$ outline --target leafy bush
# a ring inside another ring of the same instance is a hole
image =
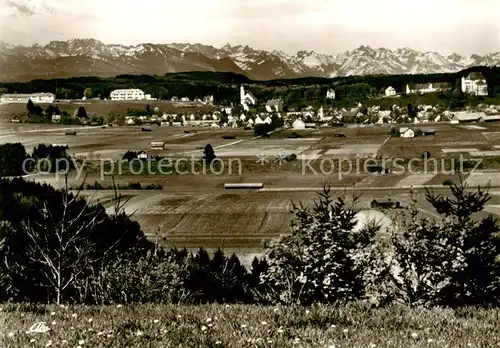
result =
[[[374,243],[375,228],[368,227],[359,232],[353,232],[356,222],[356,213],[352,206],[348,206],[344,198],[340,196],[334,204],[330,198],[329,189],[325,188],[323,192],[319,193],[320,199],[312,210],[301,206],[294,206],[295,219],[292,225],[292,232],[270,243],[266,251],[266,255],[269,266],[266,272],[261,275],[261,281],[266,286],[268,299],[272,302],[290,304],[294,303],[309,304],[316,302],[334,302],[339,300],[346,301],[358,299],[365,295],[363,280],[366,266],[367,252],[370,245]],[[358,199],[354,197],[353,206]]]

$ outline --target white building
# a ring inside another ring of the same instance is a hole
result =
[[[256,105],[257,103],[257,98],[250,92],[245,92],[244,86],[242,84],[240,87],[240,104],[244,106],[252,105]]]
[[[112,100],[143,100],[147,99],[143,91],[139,89],[116,89],[118,90],[113,90],[110,94],[111,101]]]
[[[386,88],[385,92],[385,96],[387,97],[396,96],[396,91],[392,86],[388,86],[390,87]]]
[[[305,129],[306,127],[305,123],[299,118],[294,122],[293,121],[292,128],[295,129]]]
[[[410,84],[412,85],[407,84],[405,90],[406,94],[421,94],[432,93],[443,92],[452,88],[451,84],[447,83],[426,83],[422,84]]]
[[[461,89],[463,93],[468,94],[479,96],[488,96],[488,88],[485,77],[482,73],[478,72],[472,72],[466,77],[462,77],[461,82]]]
[[[31,94],[5,94],[1,95],[0,99],[0,103],[27,103],[30,99],[34,103],[52,103],[55,99],[55,95],[51,93],[35,93]]]
[[[399,131],[401,137],[406,138],[413,138],[415,135],[414,131],[412,129],[405,127],[401,127]]]
[[[329,89],[326,94],[326,98],[329,99],[333,99],[331,100],[335,99],[336,95],[335,97],[335,90],[333,89]]]

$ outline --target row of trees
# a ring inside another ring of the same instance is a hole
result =
[[[392,229],[380,237],[379,225],[369,224],[360,230],[356,228],[356,197],[351,201],[342,196],[334,200],[326,187],[313,207],[293,206],[294,218],[289,233],[266,245],[265,258],[253,260],[251,270],[246,270],[235,255],[228,257],[220,249],[211,258],[203,248],[193,255],[185,250],[165,250],[147,240],[140,228],[123,213],[121,199],[117,193],[114,214],[107,215],[102,206],[90,204],[78,194],[70,194],[67,190],[57,191],[51,187],[17,179],[0,181],[0,266],[0,300],[93,303],[150,302],[218,303],[302,304],[342,302],[369,298],[381,304],[399,302],[414,306],[498,306],[500,297],[499,222],[490,216],[479,220],[473,219],[474,214],[481,211],[490,198],[486,190],[468,191],[464,184],[451,185],[452,199],[427,191],[426,199],[444,219],[440,222],[419,218],[417,208],[411,207]]]
[[[308,78],[286,79],[267,81],[251,81],[245,76],[232,73],[221,73],[201,72],[170,74],[163,76],[133,75],[120,75],[113,78],[87,77],[80,77],[46,80],[39,79],[26,83],[1,83],[0,88],[10,93],[54,92],[59,99],[76,99],[86,96],[87,98],[108,96],[112,90],[123,88],[139,88],[157,98],[166,99],[185,96],[191,99],[208,95],[212,95],[221,103],[227,105],[231,103],[239,104],[239,87],[240,83],[251,84],[252,93],[260,100],[268,100],[274,98],[282,98],[288,106],[298,107],[302,103],[310,104],[315,101],[320,104],[330,102],[325,99],[327,89],[332,88],[336,89],[343,104],[341,106],[347,105],[349,101],[356,102],[366,95],[376,95],[389,86],[393,86],[398,91],[403,91],[407,83],[449,83],[456,88],[460,87],[459,81],[460,77],[474,71],[481,71],[485,76],[490,89],[490,96],[494,96],[500,93],[500,68],[477,67],[468,69],[458,73],[407,75],[382,75],[338,77],[330,79],[326,78]],[[54,85],[59,87],[54,91]]]
[[[35,169],[39,169],[43,171],[51,170],[53,173],[57,168],[64,171],[74,169],[74,164],[67,152],[68,146],[57,146],[41,144],[35,147],[31,155],[27,154],[25,147],[20,143],[7,143],[0,145],[0,177],[5,176],[22,176]],[[57,162],[58,158],[67,160]],[[48,159],[42,162],[42,159]],[[38,168],[35,167],[38,163]],[[66,164],[70,165],[67,168]]]

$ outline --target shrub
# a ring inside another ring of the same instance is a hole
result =
[[[334,302],[339,300],[348,301],[358,299],[364,296],[364,275],[369,254],[368,249],[374,242],[375,228],[370,227],[358,232],[352,232],[356,223],[354,207],[348,205],[344,197],[339,197],[334,204],[330,198],[329,188],[324,188],[323,192],[319,193],[320,199],[312,210],[306,208],[302,206],[294,206],[295,217],[290,234],[285,235],[274,241],[265,249],[269,267],[266,272],[261,275],[261,281],[265,285],[268,298],[271,302],[289,304],[293,303],[310,304],[317,302]],[[354,197],[353,206],[358,198]]]
[[[436,195],[427,189],[426,199],[442,217],[442,222],[417,219],[418,210],[412,209],[410,218],[406,218],[400,231],[393,236],[394,260],[400,271],[394,278],[399,300],[412,305],[439,305],[456,307],[473,305],[498,305],[500,290],[500,266],[498,260],[500,249],[499,227],[497,219],[490,216],[478,221],[472,220],[472,215],[483,210],[485,204],[489,201],[488,188],[478,188],[476,192],[469,192],[465,183],[461,181],[460,184],[450,184],[452,197]]]

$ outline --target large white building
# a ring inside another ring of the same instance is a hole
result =
[[[468,94],[479,96],[488,96],[488,88],[485,77],[482,73],[478,72],[472,72],[466,77],[461,77],[461,89],[463,93]]]
[[[335,91],[334,89],[328,89],[326,94],[326,98],[329,99],[335,100],[334,99],[336,98]]]
[[[111,100],[150,100],[152,96],[148,95],[145,95],[143,91],[139,89],[116,89],[118,90],[113,90],[110,94],[110,95]]]
[[[55,95],[51,93],[34,93],[32,94],[4,94],[0,96],[0,103],[27,103],[30,99],[34,103],[52,103],[55,99]]]
[[[448,90],[453,89],[452,88],[451,84],[447,83],[425,83],[423,84],[407,84],[405,90],[407,95],[408,94],[422,94],[431,93],[444,92]]]

